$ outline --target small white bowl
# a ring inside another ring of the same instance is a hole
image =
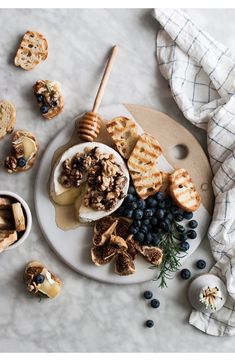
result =
[[[32,224],[32,216],[29,207],[23,198],[17,194],[13,192],[9,191],[0,191],[0,196],[7,196],[12,198],[19,202],[22,205],[24,212],[26,216],[26,228],[24,232],[20,238],[7,248],[3,251],[7,251],[15,248],[19,246],[25,241],[29,234],[31,230]]]
[[[222,308],[226,301],[227,296],[227,292],[226,287],[221,279],[215,275],[213,274],[205,273],[198,276],[193,280],[189,286],[188,291],[188,298],[193,308],[200,312],[209,313],[213,313],[218,311]],[[200,296],[201,290],[208,286],[211,287],[218,287],[220,293],[220,297],[222,297],[216,300],[216,309],[214,310],[208,308],[200,302],[199,298]]]

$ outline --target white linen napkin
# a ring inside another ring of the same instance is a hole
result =
[[[195,125],[207,131],[207,140],[209,157],[214,177],[212,184],[215,196],[215,204],[212,221],[208,233],[212,252],[216,262],[210,272],[218,275],[225,283],[229,294],[226,303],[222,309],[213,314],[209,314],[192,311],[190,316],[189,323],[207,334],[218,336],[230,336],[235,335],[235,94],[235,55],[228,49],[216,41],[209,35],[194,24],[183,11],[176,9],[154,9],[154,15],[163,28],[157,33],[156,46],[156,52],[158,64],[162,75],[168,80],[173,97],[186,118]]]

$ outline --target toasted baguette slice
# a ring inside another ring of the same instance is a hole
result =
[[[110,134],[113,141],[117,149],[122,156],[126,159],[128,159],[135,146],[139,136],[137,132],[137,128],[136,123],[132,120],[126,117],[122,116],[113,119],[107,123],[106,127],[109,134]]]
[[[193,182],[189,174],[184,168],[180,168],[173,173],[169,176],[170,183],[169,190],[170,195],[177,205],[183,209],[188,212],[192,212],[196,211],[199,207],[201,203],[201,197],[197,191]]]
[[[16,231],[0,231],[0,252],[4,251],[7,248],[17,240],[17,235]]]
[[[24,231],[26,228],[25,221],[25,217],[22,208],[21,203],[17,202],[12,204],[12,210],[14,218],[15,228],[17,232]]]
[[[140,198],[145,199],[159,191],[162,185],[162,176],[160,171],[159,171],[154,167],[155,168],[151,168],[144,172],[139,173],[131,171],[130,173],[135,187],[136,191]]]
[[[43,60],[46,60],[48,53],[48,44],[46,39],[41,33],[33,31],[27,31],[24,35],[19,48],[16,54],[14,62],[16,66],[19,66],[25,70],[31,70]]]
[[[156,139],[150,135],[145,133],[146,134],[141,135],[138,140],[134,148],[128,161],[128,167],[130,171],[141,172],[146,172],[146,170],[155,166],[157,161],[157,158],[161,155],[162,151],[160,145]]]
[[[7,133],[11,133],[13,130],[15,125],[16,117],[16,110],[15,106],[11,103],[6,101],[1,101],[0,104],[0,139],[2,139]]]

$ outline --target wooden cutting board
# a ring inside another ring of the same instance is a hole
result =
[[[164,156],[171,165],[175,168],[183,168],[187,169],[202,197],[202,202],[210,214],[212,214],[214,199],[213,192],[211,184],[213,175],[211,169],[208,159],[202,147],[195,137],[185,128],[176,121],[163,113],[143,106],[137,105],[125,104],[125,106],[142,128],[147,132],[153,135],[158,140],[162,147]],[[176,158],[174,155],[179,149],[185,156],[181,159]],[[177,150],[173,148],[177,146]]]

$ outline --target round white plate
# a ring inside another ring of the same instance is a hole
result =
[[[64,231],[57,227],[55,220],[55,209],[48,196],[47,183],[49,178],[51,166],[51,161],[55,151],[61,146],[70,140],[74,129],[74,122],[69,122],[54,138],[47,148],[42,158],[37,176],[35,190],[35,207],[39,223],[44,234],[51,247],[64,262],[79,273],[99,281],[118,284],[130,284],[144,282],[152,279],[157,275],[157,270],[153,270],[148,267],[152,266],[139,255],[135,261],[136,271],[135,275],[125,276],[120,276],[114,273],[114,262],[106,265],[98,267],[92,263],[90,255],[90,250],[92,243],[92,227],[82,227],[72,230]],[[192,240],[190,249],[187,254],[182,260],[182,262],[194,252],[205,235],[209,224],[210,217],[203,204],[194,215],[194,219],[197,219],[199,223],[197,230],[198,236],[196,240]],[[102,107],[99,112],[104,119],[110,119],[116,116],[121,115],[134,119],[125,106],[121,104]],[[162,169],[168,171],[172,170],[171,165],[161,156],[160,164]]]

